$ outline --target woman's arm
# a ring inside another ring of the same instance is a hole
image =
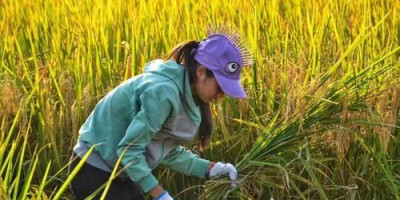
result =
[[[156,198],[160,196],[164,191],[164,190],[158,183],[158,185],[149,191],[149,194],[154,198]]]
[[[195,154],[181,146],[178,146],[165,157],[161,164],[169,168],[184,174],[187,175],[192,175],[196,176],[200,178],[206,178],[207,176],[208,171],[213,167],[215,163],[209,161],[201,158],[196,154]]]

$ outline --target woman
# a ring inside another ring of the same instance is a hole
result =
[[[152,170],[160,164],[187,175],[193,175],[201,178],[210,177],[216,177],[222,174],[228,174],[233,181],[238,177],[235,167],[230,164],[215,163],[201,158],[180,146],[191,142],[198,131],[201,147],[205,147],[211,135],[212,125],[209,102],[221,98],[226,94],[235,98],[245,98],[246,96],[239,79],[241,68],[250,64],[251,59],[235,34],[225,33],[213,33],[201,42],[189,41],[175,47],[168,61],[155,60],[147,64],[143,73],[126,81],[107,94],[96,106],[79,131],[80,136],[74,150],[74,154],[83,157],[93,145],[98,144],[84,165],[71,183],[72,190],[77,199],[84,199],[107,181],[120,156],[125,176],[121,176],[113,180],[107,194],[107,199],[144,199],[143,192],[148,193],[155,199],[172,199],[168,192],[162,188],[157,180],[152,174]],[[70,167],[71,172],[76,166],[79,158]]]

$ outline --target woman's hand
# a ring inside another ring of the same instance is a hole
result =
[[[211,168],[209,174],[210,178],[217,177],[221,175],[228,174],[231,180],[236,180],[237,178],[237,171],[235,167],[232,164],[228,163],[227,164],[220,162],[218,162]]]
[[[230,163],[226,163],[218,162],[209,170],[209,176],[210,178],[217,177],[222,176],[220,175],[228,174],[230,178],[232,181],[232,187],[236,187],[237,171],[235,167],[231,164]]]

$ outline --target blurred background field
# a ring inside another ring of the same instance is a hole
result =
[[[206,181],[178,174],[162,167],[155,172],[166,189],[177,199],[400,199],[400,1],[396,0],[263,0],[201,1],[89,0],[83,1],[63,0],[0,0],[0,199],[73,199],[66,185],[68,176],[66,166],[77,138],[79,128],[99,100],[108,92],[123,81],[140,73],[147,62],[159,58],[166,58],[171,48],[183,41],[204,39],[207,28],[215,24],[231,26],[247,41],[255,60],[254,64],[246,69],[242,81],[249,98],[238,101],[227,97],[213,105],[215,129],[210,147],[201,153],[195,142],[187,147],[209,160],[231,162],[239,169],[239,187],[232,190],[227,179]]]

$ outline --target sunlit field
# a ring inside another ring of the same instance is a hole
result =
[[[160,58],[166,59],[173,46],[187,40],[203,40],[209,27],[224,26],[236,31],[247,42],[255,62],[243,72],[242,81],[249,99],[237,100],[227,97],[211,105],[215,127],[210,146],[201,153],[196,142],[186,147],[208,160],[230,162],[237,167],[239,174],[238,188],[232,188],[229,179],[204,180],[179,174],[166,168],[158,168],[154,173],[164,188],[176,199],[377,199],[400,199],[400,0],[248,0],[216,1],[110,0],[0,0],[0,200],[51,199],[74,199],[68,185],[75,175],[68,175],[67,166],[81,126],[99,100],[120,83],[140,73],[147,62]]]

